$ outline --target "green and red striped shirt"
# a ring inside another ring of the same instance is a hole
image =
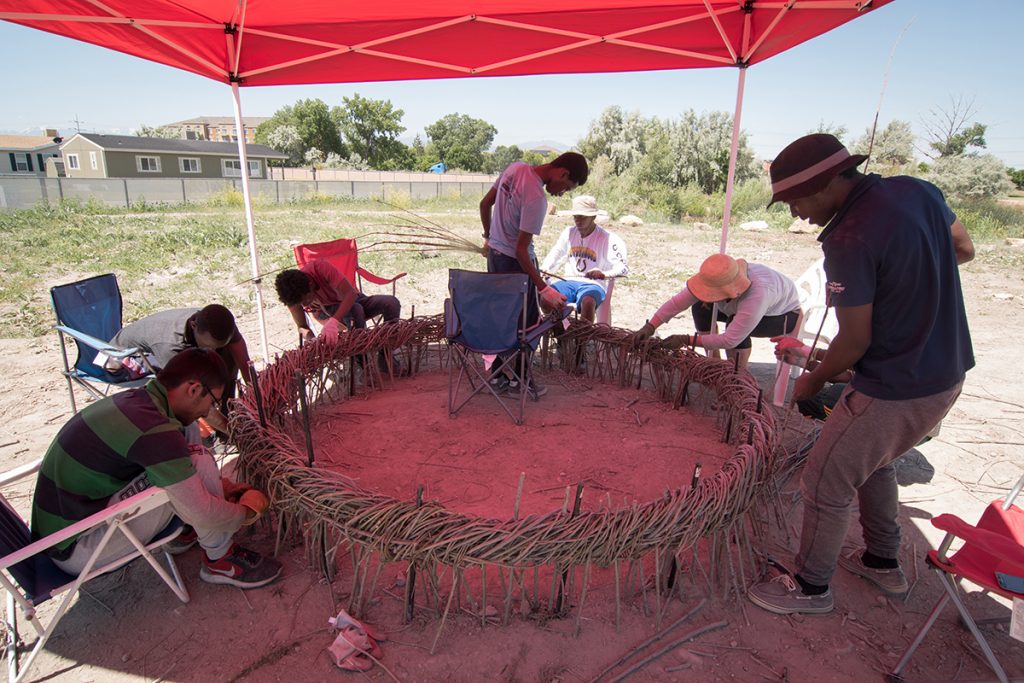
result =
[[[162,487],[176,484],[195,474],[182,425],[170,410],[166,390],[155,378],[144,387],[119,393],[96,402],[78,413],[62,427],[43,458],[34,494],[31,525],[32,537],[37,539],[59,531],[106,508],[111,498],[144,472],[152,485]],[[68,555],[75,542],[73,537],[52,548],[50,554],[59,557]]]

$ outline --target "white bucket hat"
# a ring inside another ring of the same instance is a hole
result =
[[[558,215],[563,217],[572,216],[588,216],[597,217],[607,221],[610,217],[607,211],[599,209],[595,198],[589,195],[580,195],[573,199],[571,210],[564,210],[558,211]]]

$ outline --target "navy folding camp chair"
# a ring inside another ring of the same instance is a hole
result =
[[[60,531],[39,539],[33,539],[27,524],[5,497],[0,493],[0,583],[7,594],[6,625],[5,632],[9,682],[14,683],[26,677],[37,656],[54,632],[83,584],[92,579],[115,570],[140,557],[144,559],[182,602],[188,602],[190,597],[167,544],[182,533],[183,524],[177,517],[154,538],[144,541],[134,534],[128,523],[143,514],[169,504],[169,498],[163,489],[151,487]],[[46,551],[64,540],[96,529],[105,529],[104,535],[78,577],[67,574],[56,565]],[[122,533],[136,549],[127,555],[101,565],[97,562],[113,535]],[[35,631],[37,639],[24,661],[19,661],[18,609]],[[10,486],[37,473],[42,462],[38,460],[0,475],[0,487]],[[61,596],[58,607],[45,624],[37,612],[38,605]],[[168,567],[163,567],[153,555],[158,549],[163,551]]]
[[[484,392],[490,393],[517,424],[522,424],[529,382],[529,372],[532,356],[544,334],[553,327],[561,316],[557,315],[543,318],[535,325],[526,327],[527,297],[529,293],[529,278],[524,273],[494,274],[452,269],[448,272],[450,298],[445,301],[445,336],[449,344],[449,414],[453,416],[473,397]],[[489,380],[499,373],[508,373],[519,386],[518,411],[514,412]],[[497,356],[489,370],[485,369],[481,361],[481,354]],[[468,394],[460,398],[464,378],[468,384]]]
[[[54,327],[58,334],[72,410],[77,411],[73,386],[78,385],[94,398],[102,398],[113,387],[130,388],[146,384],[147,377],[131,380],[111,374],[101,363],[96,363],[97,353],[117,360],[135,356],[144,367],[150,367],[144,356],[135,348],[121,349],[107,342],[122,329],[122,297],[114,274],[104,274],[68,284],[52,287],[50,292],[57,323]],[[77,349],[77,358],[73,365],[69,364],[66,337],[74,339]]]

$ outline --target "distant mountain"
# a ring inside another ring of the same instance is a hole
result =
[[[553,149],[560,153],[569,150],[571,146],[557,141],[549,140],[541,140],[537,141],[527,141],[503,144],[514,144],[523,150],[528,150]]]

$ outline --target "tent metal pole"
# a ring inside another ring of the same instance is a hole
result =
[[[246,219],[250,260],[261,339],[264,363],[270,363],[270,357],[261,285],[261,274],[254,227],[254,217],[252,205],[245,134],[242,119],[239,87],[237,82],[231,83],[240,163],[244,205]]]
[[[734,115],[733,129],[727,176],[727,183],[723,213],[723,222],[720,241],[720,253],[726,253],[731,214],[731,207],[738,150],[738,146],[746,70],[746,66],[740,66]],[[717,302],[712,305],[711,332],[717,334],[718,326],[718,306]]]
[[[734,185],[738,148],[746,71],[747,67],[741,65],[738,69],[739,73],[736,102],[733,120],[733,128],[728,170],[723,216],[723,222],[720,245],[720,253],[725,253],[726,249],[731,215],[731,208]]]

